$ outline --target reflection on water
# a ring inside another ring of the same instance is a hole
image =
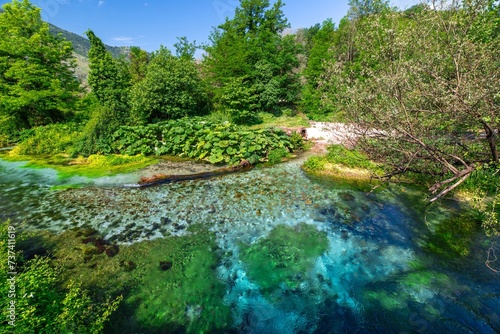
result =
[[[82,179],[65,181],[69,183],[84,183],[83,188],[55,191],[50,188],[59,184],[56,173],[48,169],[34,170],[19,168],[20,163],[0,162],[0,209],[4,216],[15,216],[15,221],[26,221],[26,229],[61,232],[72,227],[92,227],[101,233],[108,242],[144,248],[152,244],[150,262],[159,258],[153,252],[167,249],[169,237],[189,238],[179,249],[192,249],[197,255],[181,255],[191,258],[181,272],[187,277],[198,259],[210,259],[211,265],[205,266],[225,288],[220,297],[221,308],[214,307],[213,319],[225,308],[229,308],[233,331],[244,333],[446,333],[494,333],[500,331],[500,293],[499,276],[485,266],[487,244],[481,242],[481,233],[472,233],[466,237],[475,240],[460,246],[467,247],[467,256],[446,252],[452,256],[447,258],[432,250],[441,247],[432,235],[426,221],[415,203],[402,201],[397,186],[369,196],[362,192],[308,179],[300,170],[300,161],[219,178],[170,184],[144,189],[125,189],[120,185],[136,181],[134,174],[94,180]],[[161,319],[159,311],[169,295],[160,293],[146,298],[146,287],[132,292],[129,300],[135,302],[137,323],[147,328],[147,320],[154,312],[156,331],[168,333],[175,321],[178,331],[194,332],[212,327],[196,326],[196,321],[211,321],[202,301],[187,300],[176,319]],[[192,227],[200,225],[214,234],[215,246],[206,246],[218,254],[218,260],[202,254],[199,245],[189,240]],[[177,290],[163,281],[159,283],[156,263],[142,283]],[[148,300],[148,305],[137,306],[137,300]],[[210,301],[217,300],[212,294]]]

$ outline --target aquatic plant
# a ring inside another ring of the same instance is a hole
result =
[[[453,259],[455,258],[469,255],[470,250],[473,240],[473,235],[478,231],[479,223],[471,214],[456,214],[445,219],[440,222],[436,223],[435,231],[431,231],[427,237],[424,245],[424,249],[448,259]]]
[[[249,277],[258,284],[264,295],[270,295],[275,289],[284,288],[292,290],[298,290],[305,277],[312,268],[317,257],[327,250],[328,242],[326,233],[318,231],[314,226],[302,223],[294,227],[290,227],[285,225],[279,225],[273,229],[267,237],[251,245],[240,244],[241,251],[240,258],[245,264]]]
[[[29,161],[24,167],[31,168],[51,168],[57,170],[59,179],[67,179],[76,175],[93,178],[130,172],[147,166],[156,163],[157,159],[138,154],[134,156],[122,155],[92,155],[86,158],[82,157],[72,158],[62,154],[48,155],[18,155],[16,151],[12,151],[7,154],[2,154],[1,158],[10,161]]]
[[[170,333],[180,330],[190,333],[212,332],[218,329],[231,327],[231,320],[229,307],[223,305],[225,290],[224,284],[218,280],[215,271],[219,258],[214,235],[203,228],[193,225],[189,230],[190,234],[183,237],[170,237],[135,243],[129,246],[116,246],[101,237],[94,229],[75,229],[56,236],[50,236],[47,242],[55,246],[53,253],[55,260],[63,268],[61,276],[68,282],[77,277],[81,279],[84,286],[107,295],[123,294],[125,297],[117,315],[113,316],[113,323],[107,328],[107,332],[115,333],[126,332]],[[116,250],[110,253],[110,249]]]

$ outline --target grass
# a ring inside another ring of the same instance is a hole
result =
[[[336,177],[350,179],[358,179],[367,180],[371,179],[373,175],[380,175],[382,172],[382,168],[377,164],[373,162],[360,152],[355,150],[350,150],[340,145],[332,145],[328,147],[328,154],[321,156],[312,156],[304,163],[303,168],[307,173],[318,175],[326,175]]]
[[[152,157],[146,157],[142,155],[133,156],[121,155],[92,155],[87,158],[82,157],[72,158],[65,154],[28,156],[24,155],[20,155],[10,152],[0,156],[2,159],[10,161],[28,161],[28,164],[23,167],[28,168],[52,168],[59,172],[59,179],[67,179],[76,176],[81,176],[93,178],[114,175],[122,173],[127,173],[135,170],[140,169],[157,162],[157,159]]]
[[[302,114],[298,114],[294,116],[286,115],[284,114],[280,116],[275,116],[269,113],[264,113],[262,112],[257,115],[262,121],[262,123],[255,125],[250,126],[251,129],[258,129],[272,127],[309,127],[309,121],[307,117]]]

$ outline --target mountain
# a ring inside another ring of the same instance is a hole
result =
[[[69,41],[72,42],[75,53],[86,58],[88,54],[90,47],[90,42],[84,37],[79,35],[60,28],[52,24],[48,23],[49,25],[49,30],[52,34],[56,36],[60,34],[64,38]],[[130,53],[130,47],[120,47],[105,45],[106,49],[113,55],[113,57],[117,58],[123,55],[126,56]],[[0,14],[4,12],[3,8],[0,8]]]
[[[90,49],[90,44],[89,40],[77,34],[67,31],[49,23],[49,27],[50,31],[53,35],[60,36],[72,43],[74,51],[76,62],[75,75],[82,84],[86,88],[88,84],[87,80],[89,71],[88,52]],[[117,47],[105,45],[105,48],[116,58],[127,56],[130,52],[130,47]]]
[[[71,42],[72,42],[75,53],[83,57],[87,57],[90,46],[90,42],[85,38],[77,34],[67,31],[49,23],[49,27],[50,31],[53,35],[59,35]],[[105,45],[106,49],[116,58],[123,56],[127,56],[130,51],[130,47],[120,47]]]

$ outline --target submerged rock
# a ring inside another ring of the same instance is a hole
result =
[[[343,200],[344,201],[348,202],[353,201],[355,200],[355,196],[347,192],[342,192],[338,193],[339,198]]]
[[[165,271],[171,269],[173,265],[174,264],[170,261],[161,261],[160,260],[159,267],[161,271]]]
[[[116,256],[119,252],[119,248],[118,245],[114,244],[113,244],[109,246],[105,249],[105,252],[108,257],[112,257]]]

